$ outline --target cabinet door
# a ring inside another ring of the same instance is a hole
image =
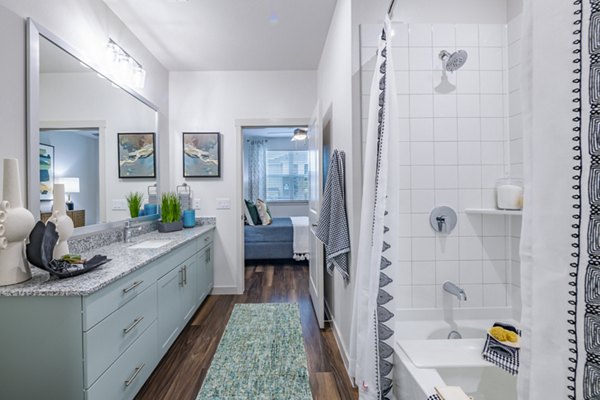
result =
[[[206,249],[199,252],[197,256],[199,268],[198,281],[198,301],[200,305],[203,302],[207,295],[208,281],[207,275],[206,258]]]
[[[185,307],[184,318],[184,324],[188,322],[194,314],[199,304],[198,297],[198,286],[199,280],[198,276],[200,272],[198,258],[195,256],[185,262],[183,266],[184,276],[184,303]]]
[[[159,350],[161,358],[169,348],[184,327],[184,318],[183,311],[184,300],[183,271],[182,266],[179,266],[161,278],[158,282],[158,328]]]
[[[207,296],[212,290],[214,283],[214,266],[213,249],[213,245],[211,245],[205,249],[205,262],[207,286],[206,292]]]

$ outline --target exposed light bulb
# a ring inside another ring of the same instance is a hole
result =
[[[126,85],[138,88],[143,88],[145,83],[146,72],[140,64],[117,44],[110,39],[106,47],[106,56],[108,67],[110,74],[116,81]]]

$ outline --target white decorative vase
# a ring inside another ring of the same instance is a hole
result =
[[[0,204],[0,286],[10,285],[26,281],[31,278],[31,271],[25,255],[25,244],[28,237],[35,224],[34,216],[23,207],[20,187],[18,159],[4,159],[3,186],[3,200]]]
[[[56,225],[56,228],[59,238],[53,253],[53,259],[61,259],[64,255],[69,254],[68,241],[73,234],[74,230],[74,225],[72,219],[66,214],[65,191],[64,184],[54,184],[53,189],[53,198],[52,217],[48,220]]]

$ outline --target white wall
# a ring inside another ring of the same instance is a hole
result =
[[[94,73],[42,73],[40,81],[40,121],[64,122],[75,121],[102,121],[105,129],[100,132],[100,161],[98,165],[101,183],[104,195],[100,204],[102,222],[122,220],[130,217],[128,210],[112,210],[112,199],[124,200],[127,194],[135,191],[147,193],[147,187],[154,183],[156,179],[119,179],[117,133],[156,132],[156,112],[122,90],[114,87],[107,80],[101,79]]]
[[[181,135],[184,131],[209,131],[222,133],[221,147],[221,179],[188,179],[196,198],[201,200],[200,215],[217,217],[217,230],[215,240],[215,293],[238,293],[243,283],[243,265],[238,264],[237,251],[243,244],[243,238],[238,235],[241,224],[241,214],[234,205],[242,199],[242,141],[241,132],[236,127],[236,121],[260,120],[271,119],[306,119],[306,124],[313,111],[317,99],[316,74],[310,71],[256,72],[173,72],[170,78],[170,99],[171,177],[173,184],[183,183]],[[230,198],[233,207],[228,210],[216,210],[215,198]],[[277,121],[272,125],[281,125],[281,121]]]
[[[0,99],[0,157],[14,157],[19,158],[24,192],[25,173],[26,107],[26,79],[25,18],[30,17],[53,32],[79,51],[94,60],[101,60],[105,52],[105,45],[109,37],[113,38],[137,59],[141,62],[147,72],[146,87],[140,92],[160,108],[159,119],[159,131],[163,134],[161,138],[161,174],[164,178],[163,183],[168,185],[168,100],[168,72],[148,51],[131,32],[101,0],[69,0],[59,1],[13,0],[0,0],[0,53],[3,54]]]
[[[352,250],[351,259],[350,284],[346,285],[337,271],[332,278],[325,273],[325,297],[342,350],[343,356],[347,357],[348,353],[352,318],[352,311],[356,253],[360,219],[361,173],[362,164],[360,146],[360,135],[354,134],[353,113],[352,58],[352,36],[351,15],[352,9],[350,0],[338,0],[318,70],[319,97],[323,126],[329,126],[331,150],[342,150],[346,152],[346,187],[348,216],[351,235]]]

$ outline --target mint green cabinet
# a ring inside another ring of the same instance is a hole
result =
[[[166,353],[184,327],[183,322],[183,311],[182,313],[184,299],[183,284],[183,271],[182,267],[178,266],[157,281],[158,294],[158,333],[159,353],[161,357]]]
[[[133,399],[160,360],[182,331],[212,288],[212,252],[213,232],[209,232],[178,247],[157,259],[88,296],[26,296],[0,297],[0,344],[0,399],[65,399],[104,400]]]
[[[198,301],[199,286],[198,277],[200,274],[200,266],[196,255],[185,262],[183,267],[184,275],[184,284],[183,288],[184,292],[184,316],[183,321],[185,324],[192,318],[201,302],[202,301]]]

